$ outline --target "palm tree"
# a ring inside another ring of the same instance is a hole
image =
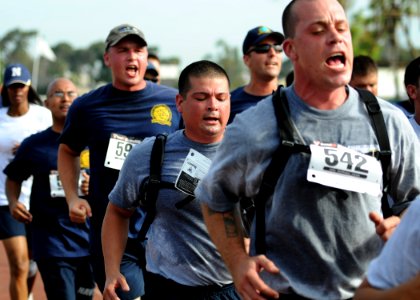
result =
[[[372,13],[371,23],[373,32],[374,32],[378,43],[382,43],[383,49],[387,50],[385,57],[394,71],[394,80],[398,88],[396,71],[399,65],[405,65],[405,63],[400,60],[401,46],[401,39],[397,39],[399,31],[403,33],[406,43],[406,47],[409,52],[411,57],[417,57],[420,50],[416,50],[409,34],[410,21],[414,18],[420,17],[420,2],[417,0],[371,0],[370,5],[370,9]],[[397,88],[397,96],[399,96],[399,92]]]

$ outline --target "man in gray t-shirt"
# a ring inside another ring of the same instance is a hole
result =
[[[177,109],[181,114],[186,128],[170,134],[167,138],[161,171],[161,181],[166,183],[159,191],[156,201],[156,214],[147,234],[146,249],[145,295],[141,299],[204,299],[239,299],[232,283],[232,279],[213,243],[208,235],[202,216],[200,204],[192,197],[196,183],[207,171],[210,163],[223,137],[230,110],[229,80],[225,71],[217,64],[207,61],[199,61],[189,65],[181,73],[179,81],[179,93],[176,98]],[[139,195],[145,192],[145,187],[142,183],[150,174],[150,159],[155,138],[148,138],[134,148],[127,157],[116,185],[109,196],[110,201],[104,221],[102,231],[103,248],[107,281],[104,293],[105,299],[116,299],[115,289],[119,287],[126,291],[129,287],[118,269],[127,234],[128,218],[138,203]]]
[[[235,121],[230,125],[209,171],[195,190],[196,197],[202,202],[204,216],[209,232],[231,273],[237,290],[244,299],[279,298],[344,299],[351,298],[361,281],[369,263],[380,251],[384,240],[388,238],[399,222],[399,216],[383,219],[381,214],[382,170],[379,161],[370,154],[379,151],[378,141],[365,105],[361,100],[356,90],[348,86],[352,69],[353,52],[349,25],[342,7],[337,0],[294,0],[286,8],[283,15],[283,28],[286,38],[283,44],[284,51],[294,65],[295,83],[284,90],[290,112],[290,118],[296,130],[295,142],[310,145],[311,154],[299,153],[291,155],[275,187],[274,192],[265,202],[265,231],[266,251],[265,256],[255,252],[255,223],[251,229],[251,247],[248,255],[243,241],[236,207],[240,198],[254,198],[259,191],[263,175],[281,141],[271,97],[263,100],[254,107],[235,117]],[[379,100],[391,146],[392,156],[387,175],[390,182],[389,193],[399,206],[419,198],[420,166],[414,156],[420,152],[420,145],[409,123],[400,111],[384,101]]]

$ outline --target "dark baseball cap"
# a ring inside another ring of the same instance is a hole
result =
[[[150,62],[149,61],[146,69],[146,73],[147,72],[154,76],[158,76],[159,75],[157,70],[153,63]]]
[[[15,64],[10,64],[6,67],[4,75],[4,86],[7,87],[15,83],[20,83],[29,86],[31,85],[31,75],[29,71],[23,64],[17,63]]]
[[[271,29],[265,26],[258,26],[248,31],[248,32],[243,43],[243,54],[247,53],[250,47],[258,44],[265,39],[269,37],[273,37],[280,44],[282,44],[284,40],[284,35],[279,32],[272,31]]]
[[[147,43],[144,36],[143,32],[134,26],[129,24],[122,24],[118,26],[117,26],[111,30],[107,38],[106,39],[106,49],[115,45],[124,38],[130,35],[132,35],[137,36],[147,47]]]

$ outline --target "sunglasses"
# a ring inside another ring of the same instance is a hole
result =
[[[284,50],[283,49],[281,44],[257,44],[257,45],[252,47],[248,50],[246,54],[248,54],[253,51],[259,54],[261,54],[268,53],[272,47],[274,49],[276,53],[280,53]]]

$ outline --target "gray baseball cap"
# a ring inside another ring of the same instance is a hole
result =
[[[134,26],[129,24],[123,24],[118,26],[117,26],[111,30],[107,38],[106,39],[106,49],[115,45],[124,38],[130,35],[133,35],[138,37],[147,47],[147,43],[144,36],[143,32]]]

